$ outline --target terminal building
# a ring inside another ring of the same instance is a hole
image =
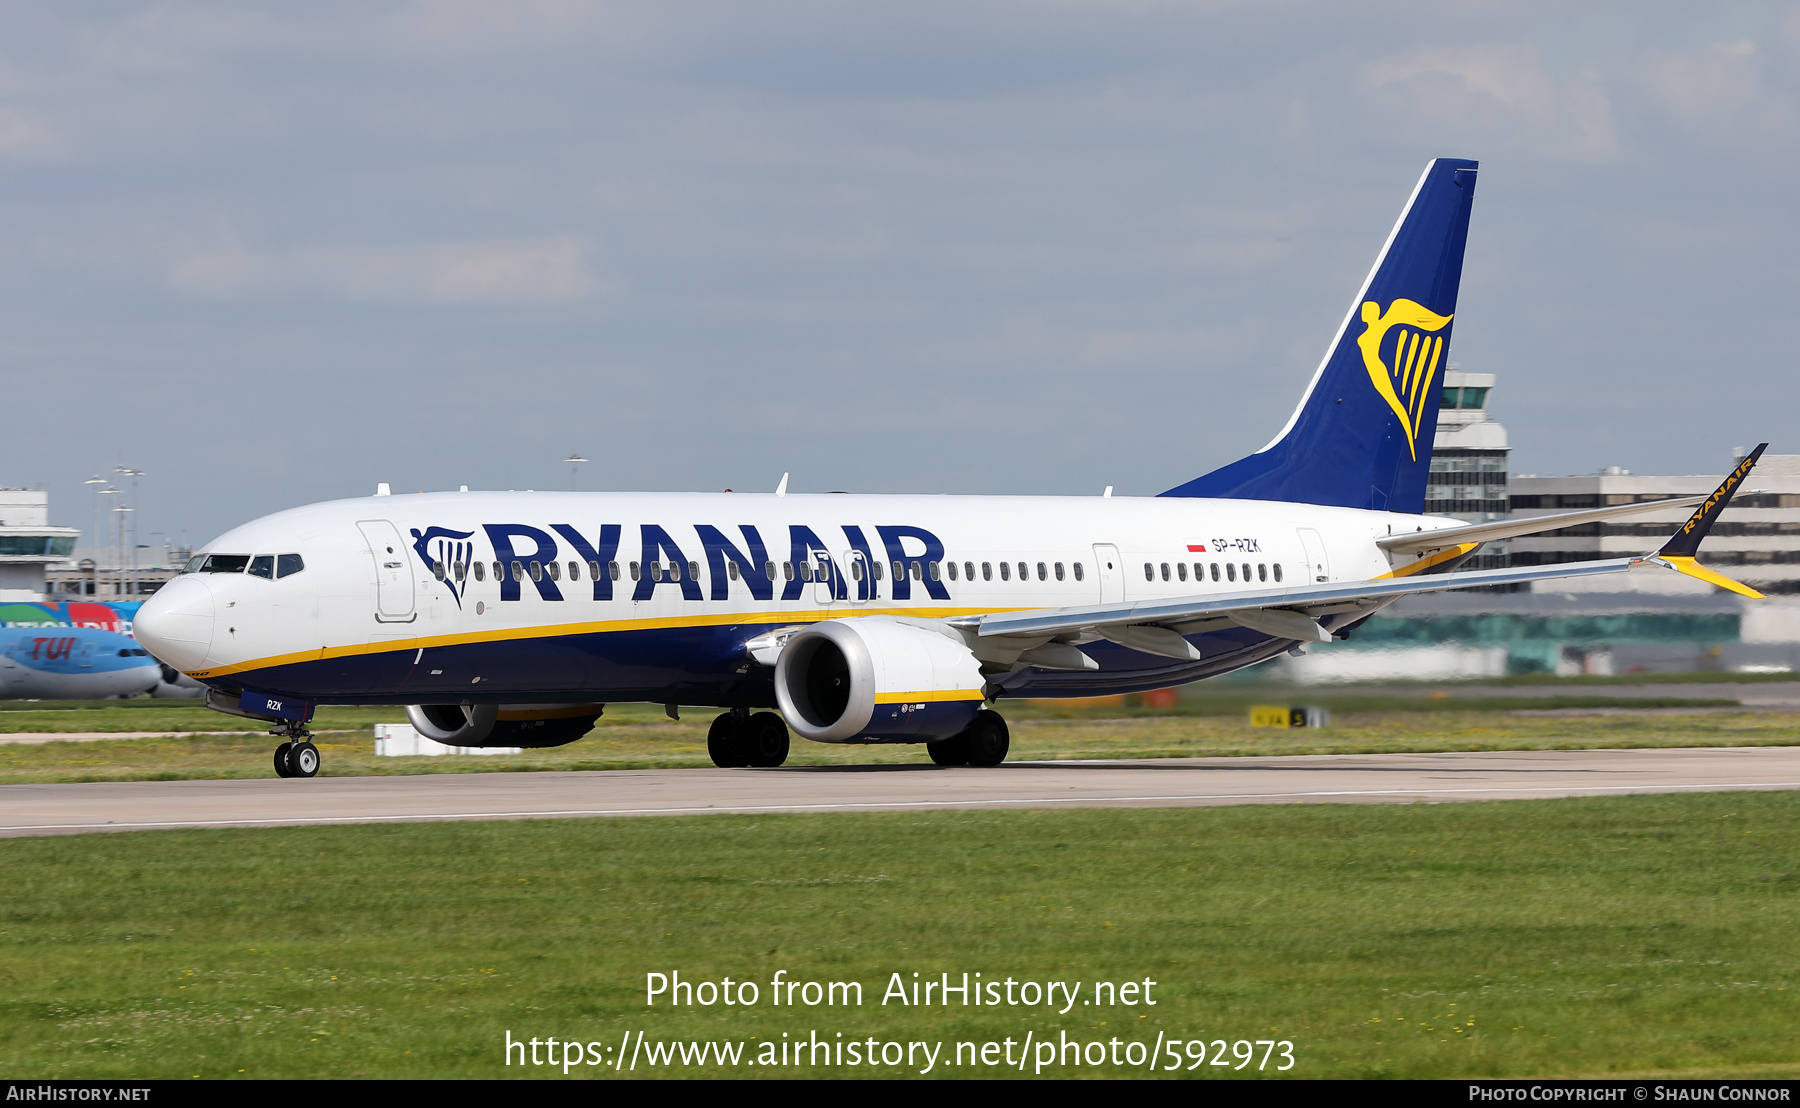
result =
[[[1800,671],[1800,455],[1764,455],[1700,549],[1700,561],[1768,595],[1764,601],[1744,598],[1674,572],[1645,571],[1513,588],[1479,589],[1406,597],[1356,629],[1349,638],[1258,668],[1264,676],[1308,682],[1410,679],[1431,681],[1540,672],[1569,675],[1701,671]],[[1511,475],[1506,431],[1486,410],[1496,377],[1453,369],[1446,374],[1424,511],[1476,522],[1710,493],[1725,474],[1642,477],[1615,466],[1571,476]],[[1468,568],[1494,568],[1628,557],[1655,551],[1692,512],[1687,507],[1490,543],[1480,549]]]
[[[49,521],[48,492],[42,489],[0,488],[0,601],[36,601],[46,599],[46,567],[71,557],[79,532],[76,528],[50,526]]]

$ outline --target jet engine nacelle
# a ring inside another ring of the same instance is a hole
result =
[[[554,747],[575,741],[590,731],[603,711],[604,705],[503,705],[461,704],[407,705],[408,720],[422,736],[446,745],[468,747],[512,747],[531,748]]]
[[[930,742],[956,735],[968,727],[982,706],[984,683],[978,660],[954,632],[881,617],[856,617],[819,622],[791,636],[776,663],[775,686],[777,701],[789,726],[807,739],[823,742]]]

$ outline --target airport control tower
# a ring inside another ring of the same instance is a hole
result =
[[[1495,382],[1495,374],[1463,372],[1453,362],[1444,375],[1443,393],[1424,504],[1425,513],[1451,516],[1471,523],[1505,519],[1509,510],[1509,447],[1506,429],[1490,417],[1485,404]],[[1506,541],[1487,543],[1466,568],[1501,568],[1509,564]]]

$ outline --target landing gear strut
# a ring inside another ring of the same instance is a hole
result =
[[[783,765],[789,752],[789,736],[785,723],[778,714],[770,712],[748,713],[747,709],[734,709],[717,717],[709,728],[708,751],[715,764],[722,768],[750,766],[771,768]]]
[[[321,766],[321,756],[316,746],[310,741],[311,735],[300,723],[289,721],[283,723],[270,733],[285,738],[275,751],[273,758],[273,768],[279,778],[311,778],[317,775]]]

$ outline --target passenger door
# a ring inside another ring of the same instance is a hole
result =
[[[1099,603],[1124,603],[1124,585],[1123,566],[1117,547],[1109,544],[1095,544],[1093,548],[1099,589]]]
[[[375,571],[376,587],[376,619],[380,622],[410,622],[415,618],[413,581],[409,563],[409,552],[394,524],[385,520],[358,521],[357,525],[368,544]]]

